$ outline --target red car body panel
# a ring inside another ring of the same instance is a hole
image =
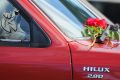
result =
[[[27,48],[20,48],[0,47],[1,52],[0,53],[0,76],[1,80],[33,80],[39,80],[41,79],[46,80],[50,79],[57,80],[71,80],[71,69],[70,62],[69,49],[66,45],[66,48],[65,45],[61,45],[63,46],[57,46],[51,47],[47,49],[43,49]],[[69,54],[66,54],[67,53]]]
[[[94,80],[87,78],[88,73],[89,74],[99,74],[104,75],[104,78],[101,80],[120,80],[120,61],[119,63],[120,55],[120,51],[118,46],[118,48],[110,49],[110,47],[106,47],[106,45],[102,44],[97,44],[92,48],[90,50],[90,47],[86,45],[90,44],[90,42],[84,41],[73,41],[64,35],[57,27],[42,11],[38,9],[28,0],[17,0],[17,1],[41,27],[46,33],[49,37],[51,41],[51,45],[49,47],[45,48],[34,48],[14,47],[10,47],[0,46],[0,79],[3,80]],[[83,67],[106,67],[110,68],[110,72],[109,73],[97,72],[91,72],[83,71]],[[98,79],[93,79],[96,80]],[[109,53],[108,51],[109,49]]]
[[[18,0],[18,1],[21,5],[21,6],[25,8],[28,12],[45,31],[49,37],[51,41],[51,45],[47,48],[28,48],[12,47],[8,47],[0,46],[0,79],[3,80],[72,80],[72,74],[71,63],[71,59],[69,47],[67,42],[65,39],[53,26],[46,18],[46,17],[41,14],[28,0]]]
[[[99,45],[101,44],[96,44],[96,46],[94,46],[91,50],[90,47],[86,45],[89,42],[85,41],[75,41],[77,42],[72,42],[70,43],[72,55],[72,61],[74,73],[74,80],[81,80],[79,79],[86,80],[90,80],[87,77],[88,74],[93,74],[102,75],[100,74],[104,75],[102,79],[103,80],[119,80],[120,78],[120,68],[119,70],[120,64],[119,66],[120,62],[119,61],[120,57],[119,59],[120,54],[118,49],[114,48],[112,49],[109,47],[105,47],[107,46],[103,44]],[[97,72],[90,71],[86,72],[88,71],[83,71],[83,67],[102,67],[102,68],[106,67],[110,68],[110,72],[109,73],[105,72],[99,72],[95,71]],[[95,80],[100,80],[96,78]],[[109,49],[109,53],[108,51]]]

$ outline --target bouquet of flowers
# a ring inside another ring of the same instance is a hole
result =
[[[85,24],[85,28],[84,31],[81,32],[83,36],[87,37],[91,37],[91,38],[93,42],[91,45],[91,46],[95,45],[93,44],[99,40],[96,39],[99,39],[107,28],[108,26],[107,21],[106,23],[105,19],[92,18],[88,18]],[[114,40],[119,41],[119,35],[120,35],[118,31],[117,30],[113,30],[113,28],[112,28],[108,30],[107,37],[105,38],[109,38],[109,42],[110,40]]]

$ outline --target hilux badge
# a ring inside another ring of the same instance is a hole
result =
[[[86,75],[88,76],[85,77],[90,78],[101,79],[105,76],[102,74],[98,74],[101,73],[109,73],[110,72],[110,68],[104,67],[83,67],[83,71],[86,72],[92,72]],[[96,74],[92,73],[94,72],[99,72]]]
[[[105,67],[83,67],[83,71],[92,72],[110,72],[109,68]]]

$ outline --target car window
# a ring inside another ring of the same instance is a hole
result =
[[[23,17],[20,13],[20,11],[13,6],[8,0],[0,0],[0,40],[3,41],[30,41],[30,27],[28,23]]]
[[[0,0],[0,46],[7,46],[24,47],[39,47],[44,48],[42,47],[47,47],[49,46],[51,42],[49,38],[45,32],[41,27],[24,9],[20,6],[18,6],[19,4],[13,2],[15,1],[9,0]]]
[[[78,37],[83,37],[82,33],[81,35],[81,30],[85,29],[84,28],[85,21],[90,17],[91,17],[95,18],[96,16],[92,13],[84,6],[81,3],[80,4],[78,0],[32,0],[35,5],[43,11],[57,26],[64,34],[73,39],[80,38]]]

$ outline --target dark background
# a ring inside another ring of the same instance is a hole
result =
[[[114,3],[100,2],[89,2],[96,7],[98,9],[106,16],[115,23],[120,23],[120,3]]]

